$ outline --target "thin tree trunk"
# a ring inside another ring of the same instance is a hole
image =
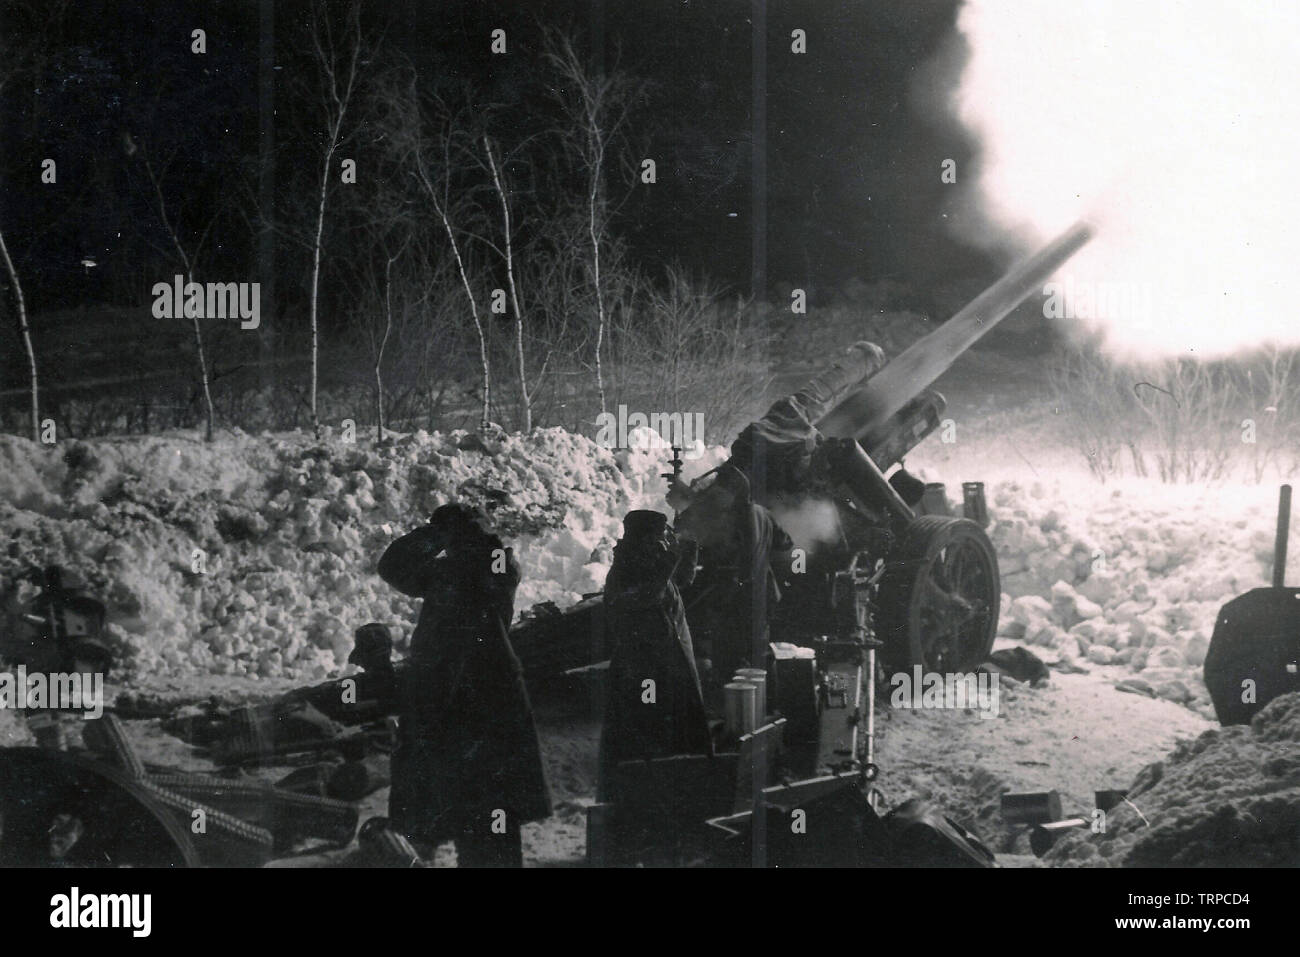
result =
[[[317,220],[313,248],[313,265],[310,300],[311,350],[310,392],[309,403],[314,434],[319,439],[321,431],[318,409],[319,342],[318,319],[319,281],[323,228],[326,212],[328,185],[331,163],[339,147],[344,121],[356,83],[358,62],[362,46],[359,16],[360,4],[355,2],[350,8],[349,36],[350,48],[341,91],[339,84],[341,67],[334,62],[335,48],[327,25],[323,45],[319,19],[324,10],[314,8],[314,20],[310,34],[316,59],[325,85],[322,94],[326,123],[327,140],[323,158]]]
[[[166,204],[161,190],[161,186],[146,156],[145,166],[158,200],[160,220],[167,231],[180,258],[185,271],[186,285],[192,283],[192,263],[166,213]],[[214,408],[211,396],[209,380],[199,318],[195,316],[192,321],[206,410],[206,419],[205,442],[212,442],[214,434]]]
[[[25,302],[20,282],[6,245],[2,231],[0,231],[0,252],[3,256],[6,269],[15,292],[19,329],[23,338],[29,366],[30,384],[30,404],[32,439],[35,443],[40,441],[40,431],[38,393],[38,373],[36,359],[25,307]]]
[[[213,442],[214,432],[214,407],[210,389],[209,375],[207,368],[199,318],[195,315],[192,319],[206,410],[206,419],[205,442]],[[187,273],[186,279],[187,285],[193,281],[191,275]]]
[[[477,304],[461,253],[445,208],[435,199],[435,205],[449,239],[462,283],[470,303],[471,311],[479,342],[480,359],[483,384],[483,397],[480,427],[485,429],[490,423],[490,407],[491,385],[490,366],[484,329],[478,313]]]
[[[589,232],[592,244],[593,264],[593,278],[598,314],[598,331],[595,349],[595,361],[598,389],[602,414],[607,411],[607,404],[603,373],[602,350],[606,324],[600,268],[600,244],[596,224],[596,214],[597,194],[599,186],[599,164],[592,169],[592,181],[589,196]]]
[[[528,388],[523,336],[523,319],[513,269],[513,252],[510,215],[507,197],[492,154],[490,142],[485,135],[484,145],[496,189],[501,202],[504,226],[505,260],[508,283],[515,312],[514,334],[524,434],[532,432],[532,419],[531,402]]]
[[[391,267],[396,257],[389,257],[386,264],[385,279],[385,330],[377,354],[374,372],[375,373],[377,408],[377,442],[382,442],[384,437],[384,397],[381,367],[384,352],[390,335],[392,323],[391,294]]]
[[[323,230],[326,208],[329,167],[333,152],[332,146],[327,152],[322,172],[317,218],[313,248],[313,265],[310,300],[311,361],[310,366],[310,397],[309,401],[313,430],[316,437],[320,438],[320,424],[318,414],[318,293]]]

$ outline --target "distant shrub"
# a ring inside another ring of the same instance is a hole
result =
[[[1067,441],[1083,454],[1093,475],[1102,480],[1121,474],[1154,475],[1169,483],[1216,482],[1241,473],[1259,483],[1271,472],[1287,472],[1296,468],[1300,415],[1296,400],[1296,351],[1265,348],[1243,356],[1211,361],[1180,357],[1125,363],[1107,357],[1096,344],[1065,344],[1058,349],[1048,366],[1053,398],[1062,415]]]

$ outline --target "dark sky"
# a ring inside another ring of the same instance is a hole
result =
[[[939,174],[942,159],[969,160],[973,147],[939,112],[913,95],[914,78],[952,36],[958,0],[909,0],[905,4],[857,0],[784,0],[767,4],[767,132],[769,277],[803,284],[837,284],[852,276],[867,280],[885,277],[922,285],[957,274],[987,274],[988,262],[950,239],[942,221],[949,198]],[[632,210],[637,241],[656,256],[707,265],[738,284],[749,279],[751,242],[750,155],[752,72],[751,2],[743,0],[607,0],[531,4],[547,22],[572,22],[589,36],[603,25],[607,62],[617,54],[623,67],[651,81],[650,120],[658,129],[649,146],[660,168],[660,185]],[[421,0],[404,0],[390,9],[408,48],[435,52],[441,61],[491,81],[509,83],[507,70],[527,70],[532,61],[534,28],[520,3],[445,3],[445,20],[430,19]],[[497,25],[519,37],[518,56],[504,64],[476,40]],[[791,31],[806,30],[809,52],[798,56],[791,51]]]
[[[9,88],[0,111],[0,217],[36,308],[120,301],[155,271],[141,260],[165,241],[152,226],[139,166],[123,155],[124,130],[168,169],[179,195],[176,214],[187,229],[209,220],[219,200],[227,205],[209,255],[230,270],[251,268],[257,249],[239,209],[240,183],[256,184],[259,159],[258,3],[233,1],[85,0],[54,26],[33,20],[7,0],[0,23],[12,42],[23,43],[34,28],[48,28],[40,90]],[[943,158],[969,159],[971,144],[911,92],[918,72],[952,33],[957,0],[909,0],[897,3],[785,0],[768,5],[767,84],[768,278],[828,291],[854,276],[869,282],[887,277],[919,289],[989,273],[989,263],[951,240],[942,221],[949,197],[938,175]],[[604,57],[647,82],[647,102],[632,133],[658,165],[659,183],[638,191],[624,209],[620,229],[647,264],[676,259],[747,291],[752,263],[750,3],[731,0],[596,0],[488,2],[477,0],[393,0],[366,5],[367,29],[406,53],[423,75],[473,87],[516,108],[521,126],[546,122],[534,103],[539,24],[570,24],[586,39],[604,32]],[[304,67],[286,40],[305,7],[301,2],[275,3],[277,189],[295,189],[298,163],[283,154],[311,123],[291,99],[290,85]],[[39,185],[39,161],[49,155],[59,161],[59,185]],[[492,57],[487,34],[496,27],[506,29],[511,53]],[[208,31],[207,56],[191,55],[188,34],[196,26]],[[807,30],[808,53],[792,54],[790,33]],[[301,285],[281,280],[280,295],[291,298]],[[93,273],[81,265],[87,256],[98,261]]]

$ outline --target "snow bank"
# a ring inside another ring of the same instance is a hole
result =
[[[1272,561],[1272,490],[1266,487],[1179,488],[1137,481],[1117,487],[1082,486],[1068,482],[1023,482],[1007,480],[994,483],[988,493],[994,522],[988,531],[998,551],[1004,594],[1000,635],[1044,648],[1048,656],[1087,668],[1113,668],[1117,686],[1126,691],[1157,696],[1186,705],[1210,718],[1215,717],[1202,677],[1202,667],[1219,607],[1236,595],[1267,583]]]
[[[1300,692],[1276,698],[1257,714],[1251,724],[1207,731],[1193,741],[1180,742],[1164,760],[1147,766],[1137,774],[1128,794],[1129,804],[1121,804],[1107,815],[1105,833],[1070,832],[1046,857],[1047,863],[1066,866],[1209,867],[1300,866]]]
[[[384,585],[372,571],[384,547],[449,499],[483,503],[492,492],[506,492],[507,502],[497,513],[524,569],[517,609],[545,600],[564,605],[601,588],[624,512],[641,506],[668,510],[662,499],[664,455],[647,451],[610,452],[584,438],[553,428],[482,445],[474,435],[413,433],[377,446],[366,438],[350,444],[331,433],[319,442],[304,434],[227,435],[208,446],[189,433],[65,443],[51,450],[14,436],[0,436],[0,530],[7,534],[0,575],[6,583],[27,566],[57,562],[77,568],[109,603],[112,635],[133,674],[316,678],[342,666],[356,625],[376,619],[405,637],[414,621],[417,604]],[[1146,481],[1104,486],[1059,469],[1049,478],[1025,482],[1014,462],[983,458],[917,470],[927,480],[985,478],[1003,584],[1002,636],[1039,647],[1042,656],[1101,670],[1128,691],[1165,697],[1213,717],[1200,672],[1218,608],[1227,600],[1268,580],[1275,494],[1267,487],[1179,488]],[[726,452],[716,448],[686,464],[689,478],[717,465]]]
[[[315,679],[343,666],[355,627],[370,620],[388,623],[403,648],[419,605],[385,585],[373,571],[379,556],[392,539],[419,525],[438,505],[454,499],[482,505],[493,492],[506,492],[506,502],[495,513],[524,570],[516,608],[547,600],[565,605],[602,586],[623,513],[633,508],[662,508],[664,456],[646,451],[608,451],[581,437],[554,428],[483,444],[464,432],[404,435],[379,446],[363,439],[351,444],[328,432],[320,442],[305,434],[225,435],[208,446],[189,433],[63,443],[50,450],[17,436],[0,436],[0,528],[8,544],[0,556],[0,579],[7,584],[30,565],[62,564],[80,571],[93,591],[109,603],[111,637],[129,676],[208,674]],[[689,476],[716,466],[722,452],[713,450],[687,465]],[[24,585],[7,596],[14,602],[30,593]]]

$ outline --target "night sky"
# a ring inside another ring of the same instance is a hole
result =
[[[259,150],[258,6],[242,2],[120,2],[91,0],[51,29],[39,92],[12,85],[3,98],[0,213],[35,310],[144,297],[149,247],[162,244],[122,142],[126,132],[186,182],[182,227],[208,220],[213,203],[225,198],[224,228],[213,230],[211,255],[227,272],[251,270],[256,252],[249,229],[240,227],[239,191],[254,189],[263,160]],[[824,1],[771,3],[768,12],[767,81],[768,279],[827,291],[853,276],[869,282],[886,278],[917,287],[988,274],[990,264],[950,239],[943,220],[948,198],[938,174],[943,158],[969,159],[973,147],[929,104],[914,95],[915,77],[952,33],[956,2],[940,0],[896,4]],[[521,127],[546,120],[525,89],[536,66],[538,24],[572,24],[585,41],[603,29],[605,58],[648,82],[642,121],[633,130],[659,167],[659,183],[637,192],[624,208],[619,228],[645,262],[679,261],[747,291],[751,274],[751,28],[748,2],[496,2],[397,0],[366,6],[366,29],[407,53],[423,75],[455,89],[466,83],[519,111]],[[306,67],[289,39],[303,4],[275,4],[275,184],[297,189],[295,145],[310,132],[311,119],[292,99],[294,76]],[[12,42],[22,42],[30,19],[10,4],[3,22]],[[508,30],[510,54],[491,56],[487,36],[496,26]],[[39,163],[47,155],[59,161],[58,185],[39,184]],[[209,33],[206,56],[191,55],[188,33],[197,25]],[[807,30],[808,53],[790,53],[790,32]],[[291,297],[296,286],[281,279],[280,290]]]

